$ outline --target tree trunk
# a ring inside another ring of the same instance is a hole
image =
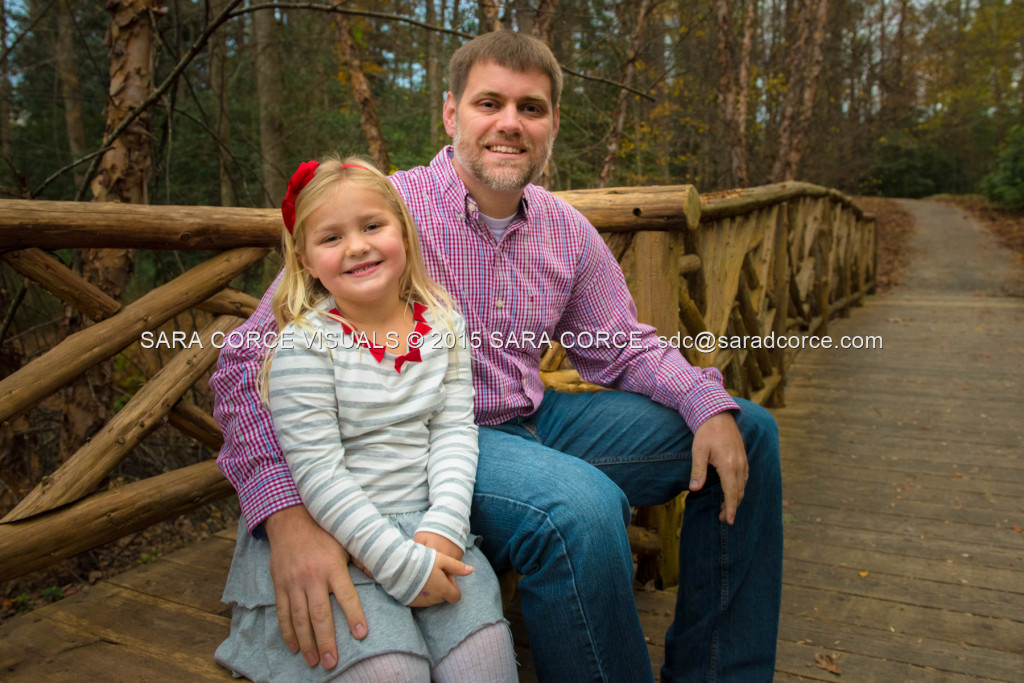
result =
[[[106,108],[106,138],[126,116],[141,104],[153,89],[155,54],[155,38],[151,18],[164,13],[160,0],[108,0],[107,9],[113,17],[104,41],[108,49],[110,82]],[[111,148],[103,155],[97,175],[92,181],[93,201],[148,204],[147,183],[151,166],[152,142],[149,113],[143,113],[111,144]],[[105,362],[65,389],[60,444],[60,456],[62,460],[75,451],[113,415],[113,384],[110,364]],[[133,264],[132,251],[123,249],[84,249],[79,252],[83,277],[114,299],[120,299]],[[87,319],[76,311],[68,310],[69,328],[72,332],[86,326]]]
[[[612,121],[608,136],[607,153],[598,180],[597,187],[602,188],[607,187],[614,169],[615,163],[620,151],[629,93],[624,87],[620,87],[617,101],[611,117]],[[636,24],[632,34],[626,60],[623,65],[622,74],[619,82],[621,86],[630,86],[635,74],[637,57],[649,13],[654,0],[642,0],[637,12]]]
[[[824,39],[828,8],[828,0],[803,0],[799,3],[798,16],[798,37],[788,60],[789,71],[782,118],[779,131],[779,145],[771,177],[772,183],[795,179],[806,140],[823,59],[822,47]]]
[[[231,176],[230,131],[230,123],[228,111],[228,90],[226,74],[227,46],[226,34],[223,30],[215,33],[210,39],[210,86],[214,101],[214,127],[218,146],[219,168],[220,200],[222,206],[234,206],[238,203]],[[218,15],[224,8],[227,0],[211,0],[211,14]]]
[[[500,17],[500,0],[479,0],[478,5],[478,16],[480,24],[480,33],[500,31],[502,28]]]
[[[747,121],[748,115],[751,57],[757,5],[758,0],[748,0],[747,12],[744,23],[744,29],[738,77],[739,88],[734,119],[737,131],[737,135],[731,156],[734,172],[741,188],[749,186],[747,162]]]
[[[749,76],[753,31],[757,0],[748,0],[738,69],[734,61],[731,10],[731,3],[726,0],[716,0],[716,17],[719,36],[718,43],[718,52],[720,71],[720,100],[728,136],[730,165],[732,174],[732,186],[749,187],[746,130],[748,112]]]
[[[786,170],[784,161],[787,157],[791,146],[802,79],[799,70],[803,64],[806,43],[808,39],[809,27],[807,13],[804,9],[806,3],[812,0],[795,0],[795,3],[787,1],[786,19],[796,14],[795,20],[787,20],[787,34],[796,30],[796,37],[792,42],[786,41],[790,45],[787,56],[787,78],[786,89],[782,102],[782,112],[778,132],[778,146],[771,178],[774,183],[784,179]]]
[[[554,51],[552,27],[557,0],[539,0],[536,11],[536,15],[531,27],[531,34],[544,42]],[[539,182],[544,187],[550,190],[555,189],[557,174],[557,166],[553,155],[546,165]]]
[[[361,60],[351,30],[349,19],[346,15],[336,15],[335,23],[353,92],[360,114],[361,127],[367,142],[370,156],[383,173],[390,173],[391,166],[386,143],[382,134],[376,110],[376,103],[365,75],[362,70]]]
[[[538,0],[536,12],[536,17],[531,28],[532,35],[544,41],[548,46],[553,48],[553,34],[552,30],[554,18],[554,14],[557,4],[557,0]]]
[[[10,103],[11,91],[9,59],[6,55],[0,63],[0,154],[6,159],[11,159],[11,133],[10,122],[11,114]],[[6,46],[8,42],[7,31],[7,17],[6,0],[0,0],[0,45]]]
[[[61,0],[57,5],[57,69],[64,106],[64,112],[70,155],[73,161],[87,154],[85,133],[82,118],[82,99],[80,83],[76,67],[74,48],[74,39],[75,31],[73,14],[77,4],[72,0]],[[78,167],[73,173],[75,186],[79,187],[85,179],[82,167]]]
[[[521,33],[532,35],[536,16],[536,11],[532,6],[531,0],[510,0],[509,5],[510,9],[510,13],[514,14],[514,30]]]
[[[257,80],[260,129],[260,144],[263,169],[264,195],[264,206],[273,208],[279,206],[284,197],[290,175],[287,164],[281,108],[283,91],[277,42],[277,24],[273,9],[253,12],[253,44],[255,52],[255,65]]]
[[[427,62],[429,125],[429,138],[432,151],[436,149],[441,142],[440,127],[440,113],[443,103],[441,99],[441,36],[437,31],[429,30],[427,38]],[[435,0],[426,0],[426,23],[432,27],[438,25],[435,4]]]

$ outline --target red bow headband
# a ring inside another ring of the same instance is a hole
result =
[[[295,222],[295,203],[298,195],[313,178],[320,163],[316,160],[302,162],[291,178],[281,208],[284,224],[289,233],[293,233]],[[352,164],[341,164],[341,168],[358,168],[368,170],[363,166]]]

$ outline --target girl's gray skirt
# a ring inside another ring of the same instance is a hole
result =
[[[461,561],[474,567],[472,575],[456,578],[463,597],[457,604],[446,603],[424,608],[409,608],[397,602],[363,572],[351,565],[349,570],[367,620],[368,634],[362,641],[354,639],[348,628],[347,621],[335,598],[331,595],[339,662],[332,670],[326,670],[322,666],[308,667],[301,653],[292,654],[285,646],[278,623],[273,584],[269,569],[270,550],[268,541],[252,538],[242,518],[239,523],[236,548],[222,600],[233,607],[230,636],[217,648],[215,660],[238,676],[257,681],[318,682],[330,680],[358,661],[381,654],[395,652],[413,654],[427,659],[433,668],[453,648],[482,627],[504,622],[498,581],[485,556],[474,544],[469,547]],[[390,520],[409,538],[413,537],[423,512],[389,515]]]

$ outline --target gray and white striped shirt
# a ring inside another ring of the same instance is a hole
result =
[[[431,328],[423,337],[420,362],[405,362],[396,372],[394,355],[388,353],[379,361],[335,320],[315,312],[308,316],[308,326],[287,325],[281,336],[269,373],[269,398],[275,429],[300,494],[310,514],[373,574],[375,580],[402,605],[413,601],[426,582],[436,557],[434,551],[405,537],[387,518],[389,514],[426,511],[418,530],[438,533],[465,549],[469,531],[469,516],[477,463],[477,428],[474,423],[470,352],[465,343],[465,319],[453,313],[454,330],[447,330],[433,311],[425,310],[421,317]]]

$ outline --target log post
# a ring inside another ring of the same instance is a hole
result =
[[[215,419],[196,406],[181,399],[168,414],[168,423],[186,435],[216,452],[223,446],[223,435]]]
[[[680,286],[678,252],[679,238],[665,232],[641,232],[636,235],[634,242],[636,274],[632,293],[637,306],[639,320],[655,327],[662,336],[670,336],[679,331],[679,306]],[[677,585],[679,570],[678,564],[679,532],[681,527],[685,493],[665,505],[642,508],[638,514],[638,526],[655,529],[662,542],[663,551],[656,557],[656,564],[647,556],[641,557],[637,576],[642,582],[659,575],[663,586]]]
[[[770,285],[773,291],[776,307],[770,329],[778,337],[786,335],[788,331],[789,301],[788,291],[791,285],[788,242],[789,234],[789,202],[782,204],[774,226],[775,233],[772,271],[773,281]],[[783,349],[777,347],[770,352],[771,361],[779,378],[779,382],[767,402],[770,407],[783,407],[786,369],[784,359]]]

